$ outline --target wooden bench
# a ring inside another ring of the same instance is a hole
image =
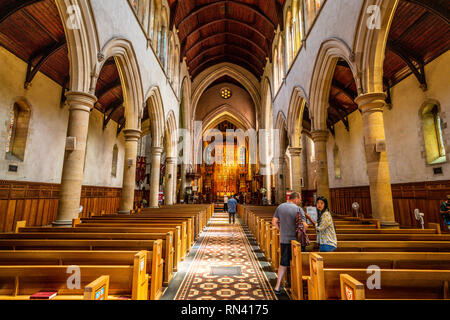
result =
[[[82,250],[95,251],[138,251],[145,250],[153,252],[155,244],[160,242],[156,240],[100,240],[84,239],[80,240],[74,239],[0,239],[0,250],[11,250],[15,251],[20,250],[51,250],[78,251]],[[173,257],[173,253],[167,257],[165,255],[168,250],[162,250],[162,258],[164,261],[163,284],[165,287],[169,284],[173,277],[173,265],[172,261],[167,261]],[[162,239],[162,248],[167,248],[168,244],[172,249],[172,245]]]
[[[450,297],[449,292],[450,270],[438,270],[378,269],[378,271],[381,281],[379,289],[365,290],[365,298],[376,299],[447,299]],[[343,297],[341,287],[341,275],[346,275],[352,277],[360,283],[355,283],[360,293],[362,288],[360,284],[364,284],[370,276],[365,268],[354,269],[346,268],[325,268],[322,257],[316,253],[312,253],[310,256],[311,277],[308,285],[308,292],[311,300],[342,299],[347,299],[351,294],[347,291]]]
[[[139,234],[149,234],[150,238],[154,238],[151,234],[172,233],[173,237],[172,244],[172,249],[164,247],[169,252],[173,252],[173,270],[176,271],[181,260],[187,254],[182,252],[182,245],[180,228],[178,227],[171,228],[167,227],[127,227],[127,225],[110,227],[104,226],[106,227],[94,225],[91,228],[90,225],[84,225],[82,228],[79,224],[76,228],[37,228],[39,227],[23,228],[19,229],[21,234],[34,234],[30,237],[26,236],[22,236],[23,239],[31,239],[32,238],[37,239],[37,235],[42,233],[51,234],[86,234],[90,233],[97,234],[121,234],[128,235],[133,234],[133,236],[123,236],[124,239],[139,239],[144,237],[137,236]],[[43,235],[42,238],[53,239],[56,237],[52,236]],[[169,237],[163,235],[163,238],[167,238],[169,241]]]
[[[162,241],[158,241],[155,245],[154,251],[142,251],[138,252],[134,251],[59,251],[55,250],[49,251],[40,250],[30,251],[26,250],[22,251],[0,251],[0,265],[60,265],[71,266],[92,265],[117,265],[121,266],[126,265],[136,265],[143,261],[146,265],[146,270],[149,275],[149,297],[152,301],[160,299],[162,292],[163,263],[162,254]],[[145,261],[142,257],[143,252],[146,256]],[[139,257],[139,261],[135,260]]]
[[[317,253],[301,252],[301,245],[296,241],[292,241],[292,252],[293,258],[291,264],[291,273],[292,295],[294,299],[301,299],[303,293],[302,289],[311,271],[311,265],[310,256],[319,254],[322,258],[323,263],[328,268],[366,268],[372,265],[376,265],[384,269],[450,269],[450,253],[414,252],[347,252]]]
[[[5,300],[20,300],[29,299],[30,295],[40,291],[57,291],[56,300],[75,300],[84,298],[86,286],[92,286],[92,282],[99,280],[99,277],[107,275],[109,277],[108,290],[108,294],[115,297],[108,296],[108,299],[115,298],[119,298],[119,296],[127,296],[134,300],[148,300],[148,285],[149,277],[146,272],[147,262],[146,264],[147,253],[142,251],[135,255],[134,260],[132,265],[77,265],[80,277],[80,286],[76,289],[76,282],[70,281],[70,270],[68,266],[54,265],[16,265],[0,266],[0,282],[2,285],[0,288],[0,299]],[[75,288],[68,287],[68,283],[73,284]]]

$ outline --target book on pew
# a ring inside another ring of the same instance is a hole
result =
[[[54,298],[57,294],[57,292],[55,291],[46,292],[48,291],[40,291],[42,292],[38,292],[30,296],[30,299],[35,300],[49,300]]]

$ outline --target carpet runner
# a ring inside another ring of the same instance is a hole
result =
[[[266,276],[262,269],[240,222],[236,218],[236,223],[230,225],[228,221],[228,214],[220,212],[214,214],[201,236],[198,250],[175,296],[175,300],[276,300],[276,297]]]

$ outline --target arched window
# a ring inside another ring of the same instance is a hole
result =
[[[292,40],[294,39],[293,34],[292,13],[290,7],[287,12],[285,20],[286,22],[286,28],[285,26],[286,34],[286,42],[285,46],[286,50],[287,66],[290,66],[292,62],[293,58],[293,53],[294,45]]]
[[[118,156],[118,149],[117,145],[114,145],[113,149],[112,160],[112,164],[111,175],[114,177],[118,176],[117,175]]]
[[[446,155],[442,131],[441,124],[440,115],[440,111],[438,105],[433,103],[428,103],[430,104],[426,104],[421,113],[422,126],[424,138],[427,164],[435,164],[442,163],[446,162]]]
[[[23,161],[24,159],[26,144],[28,135],[28,131],[30,118],[30,109],[28,105],[24,102],[19,102],[14,104],[11,110],[10,115],[6,148],[6,159],[10,160]]]
[[[146,27],[148,25],[149,13],[150,5],[149,0],[130,0],[130,2],[138,17],[138,19],[142,25],[142,26]]]
[[[282,84],[283,79],[284,75],[284,68],[283,49],[283,43],[281,35],[280,36],[278,46],[278,86],[279,88]]]
[[[341,179],[341,169],[339,157],[339,149],[337,145],[335,145],[333,152],[334,163],[334,167],[335,177],[337,179]]]
[[[278,62],[278,48],[276,47],[274,51],[273,60],[273,81],[275,90],[274,93],[278,88],[278,84],[279,86],[278,79],[278,67],[279,69]],[[273,94],[275,95],[275,93]]]

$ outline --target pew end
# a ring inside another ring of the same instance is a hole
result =
[[[360,282],[354,278],[347,274],[341,274],[340,276],[341,298],[343,300],[365,300],[365,292],[364,285]]]
[[[84,300],[108,300],[109,288],[109,275],[103,275],[92,282],[85,287],[84,294]]]
[[[428,228],[431,229],[432,229],[436,230],[436,234],[441,234],[441,227],[439,223],[430,223],[432,222],[428,223]]]
[[[14,232],[15,233],[19,233],[19,229],[22,228],[26,227],[26,221],[18,221],[15,223]]]

